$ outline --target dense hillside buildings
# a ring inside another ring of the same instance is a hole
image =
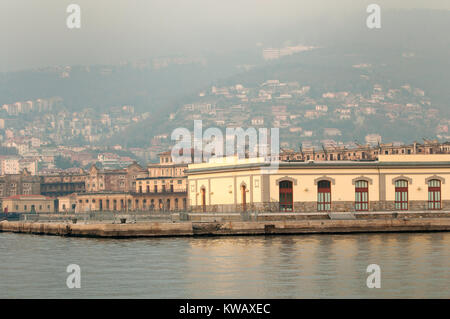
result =
[[[189,188],[188,192],[189,204],[193,211],[215,212],[264,211],[318,212],[343,211],[349,212],[372,211],[431,210],[450,209],[450,187],[447,183],[450,179],[450,155],[379,155],[377,161],[322,161],[300,162],[281,162],[278,169],[274,170],[261,159],[243,159],[231,158],[199,164],[190,164],[187,172]]]

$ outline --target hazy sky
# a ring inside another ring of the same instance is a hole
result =
[[[368,4],[373,3],[379,4],[382,9],[403,8],[425,8],[450,10],[450,1],[445,0],[288,0],[91,0],[0,0],[0,71],[14,70],[52,65],[115,63],[126,60],[136,60],[171,54],[196,54],[203,51],[224,47],[246,45],[250,46],[260,42],[267,46],[271,45],[264,35],[272,33],[273,35],[302,21],[309,21],[316,28],[320,30],[329,20],[340,21],[345,25],[347,15],[361,15],[362,24],[368,15],[365,10]],[[66,24],[67,14],[66,9],[71,2],[81,6],[81,29],[67,29]],[[299,30],[299,38],[308,30]],[[284,36],[280,32],[280,40]]]

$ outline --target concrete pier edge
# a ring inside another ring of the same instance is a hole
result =
[[[269,235],[294,234],[316,234],[325,233],[329,234],[350,233],[395,232],[427,232],[450,231],[450,218],[400,218],[396,219],[373,219],[341,220],[300,220],[268,221],[236,221],[214,222],[195,222],[191,221],[181,222],[147,222],[128,224],[95,223],[89,224],[80,224],[48,222],[0,221],[0,232],[27,233],[27,234],[48,235],[79,237],[110,238],[170,237],[191,236]]]

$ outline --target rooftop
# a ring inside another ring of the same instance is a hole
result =
[[[400,167],[446,167],[450,168],[450,154],[435,154],[431,155],[386,155],[380,156],[379,160],[361,161],[312,161],[284,162],[270,162],[266,161],[262,158],[240,159],[236,157],[210,160],[208,163],[194,164],[190,164],[186,173],[188,174],[213,171],[226,170],[253,169],[264,168],[268,170],[280,168],[334,168],[377,168]]]
[[[15,195],[5,198],[7,201],[8,199],[13,200],[53,200],[53,198],[41,195]]]

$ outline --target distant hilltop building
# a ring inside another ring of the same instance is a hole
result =
[[[3,104],[2,109],[6,111],[9,115],[13,115],[18,116],[16,115],[23,114],[33,112],[37,112],[50,111],[55,108],[61,105],[63,100],[59,97],[52,97],[50,98],[42,99],[38,99],[34,101],[28,100],[30,101],[20,101],[10,104]]]
[[[280,51],[279,49],[269,48],[263,50],[263,56],[264,60],[270,60],[279,59],[280,57]]]
[[[103,168],[107,168],[112,169],[122,168],[132,164],[135,161],[129,157],[125,156],[120,156],[116,154],[112,153],[100,153],[102,154],[98,154],[98,161],[102,164]]]
[[[265,125],[264,124],[264,118],[261,116],[257,117],[253,117],[251,121],[252,125],[257,126]]]
[[[373,145],[377,145],[381,143],[381,139],[382,139],[380,135],[378,134],[368,134],[370,135],[366,135],[365,140],[367,144]]]
[[[341,131],[339,129],[335,128],[325,128],[324,130],[324,134],[330,136],[337,136],[342,135]]]
[[[6,156],[0,156],[0,172],[2,175],[11,174],[18,174],[25,169],[32,175],[37,175],[38,167],[38,161],[35,159],[29,159],[21,158],[13,156],[12,157]]]
[[[316,111],[327,112],[328,110],[328,106],[326,105],[316,105]]]
[[[262,53],[263,55],[264,60],[272,60],[279,59],[280,57],[292,55],[299,52],[308,51],[313,49],[316,47],[310,46],[296,45],[298,46],[288,46],[281,48],[269,48],[263,49]]]

